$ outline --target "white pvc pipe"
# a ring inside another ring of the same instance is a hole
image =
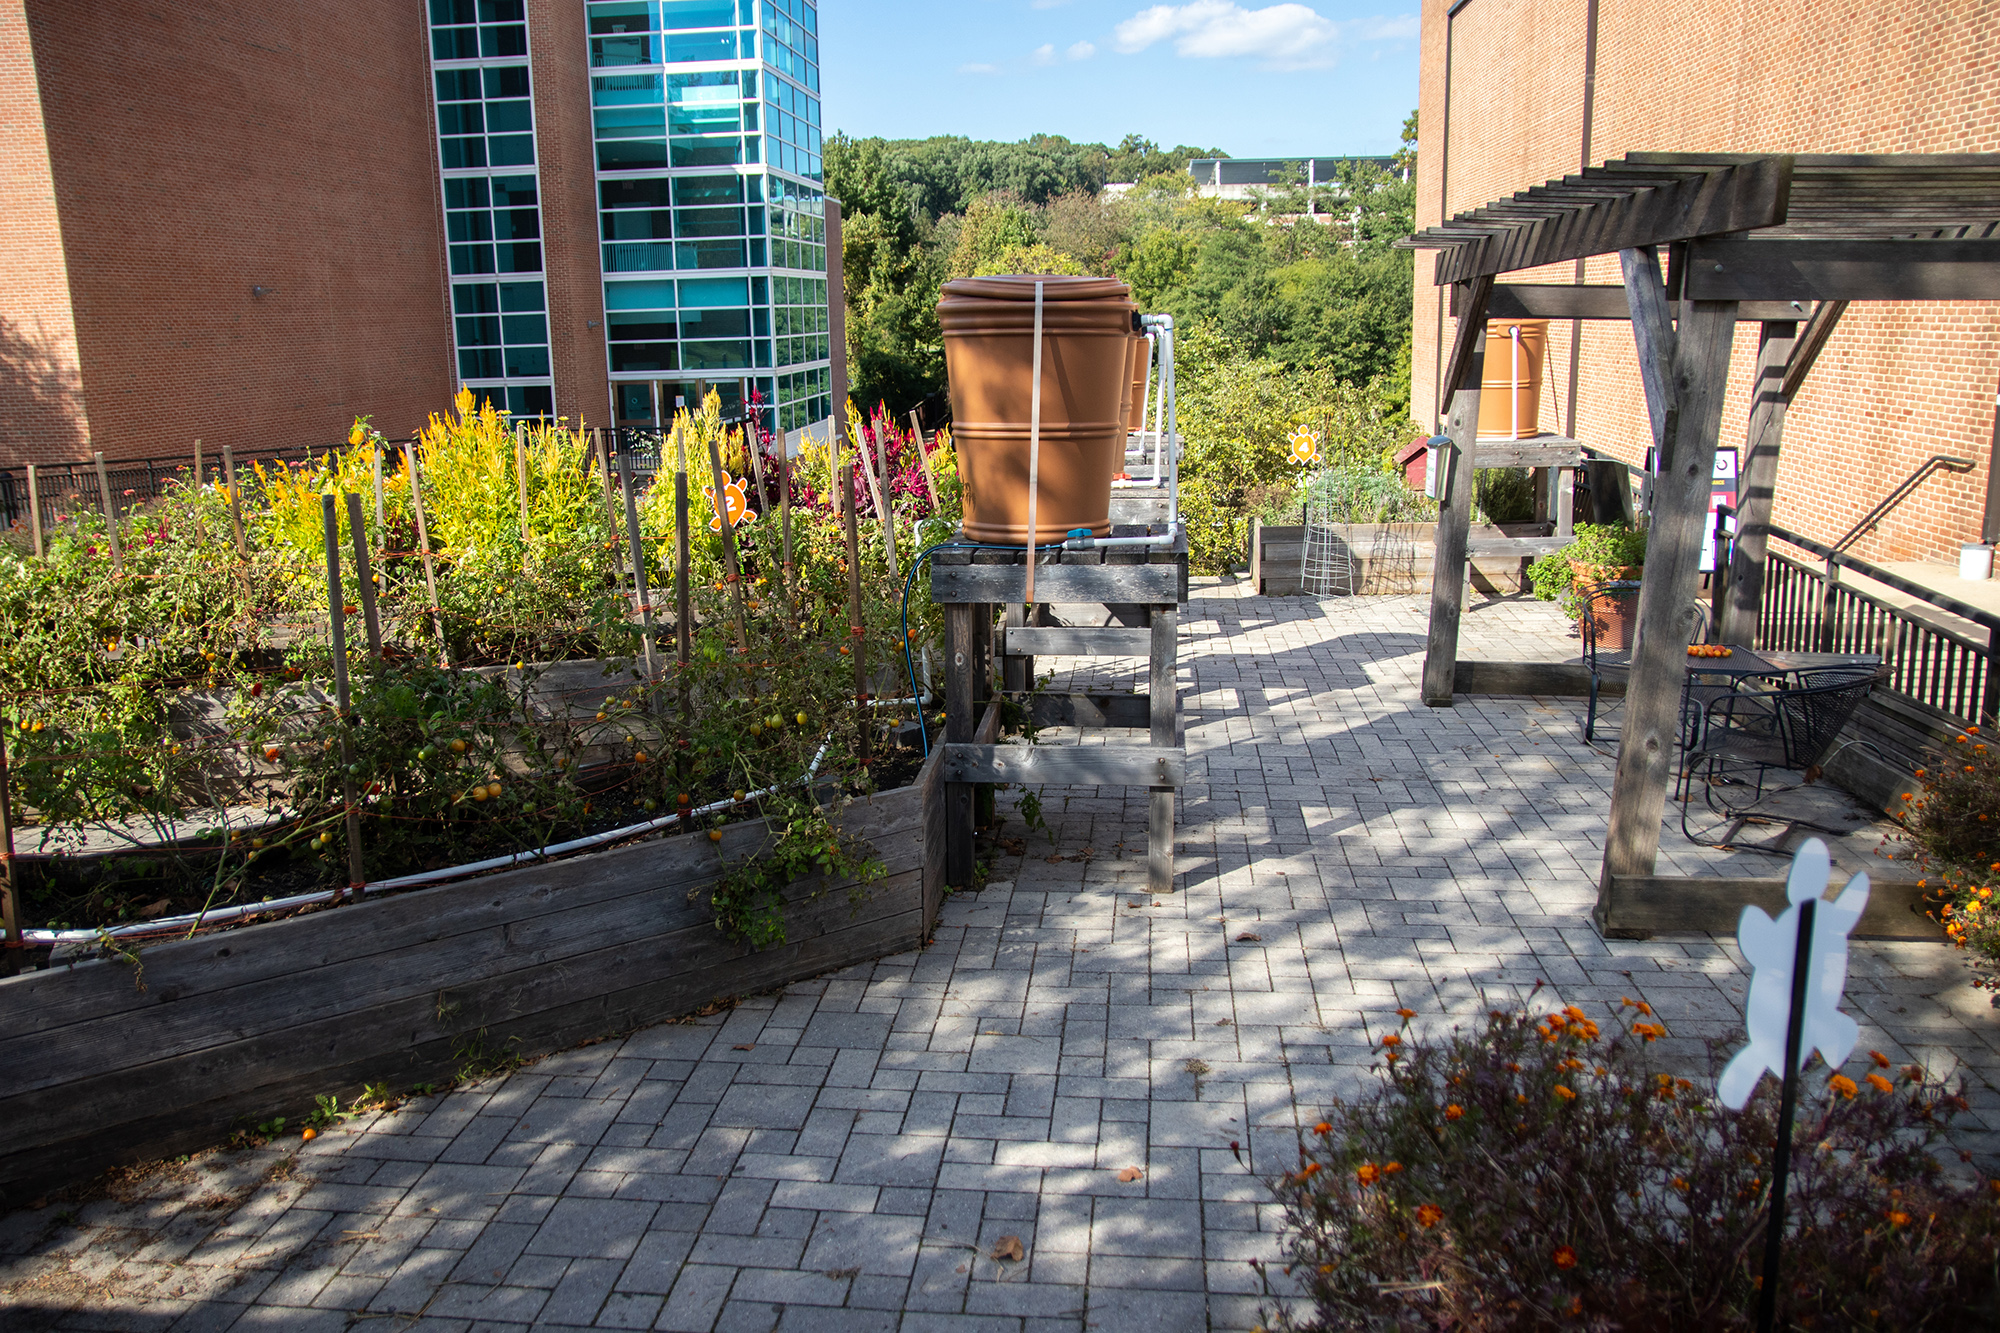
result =
[[[105,938],[124,939],[194,930],[329,902],[340,892],[357,898],[366,893],[420,887],[585,850],[663,829],[680,821],[683,815],[677,813],[520,853],[360,885],[343,890],[329,890],[117,927],[88,930],[24,930],[24,941],[31,946],[94,942]],[[829,732],[803,777],[795,783],[774,785],[747,794],[741,803],[732,798],[713,802],[688,812],[686,818],[696,818],[770,795],[786,787],[811,781],[832,741]]]
[[[1031,404],[1031,429],[1027,503],[1027,543],[1026,601],[1030,605],[1034,604],[1039,446],[1042,387],[1044,306],[1044,281],[1036,280],[1034,292]]]
[[[1518,323],[1510,326],[1511,343],[1510,354],[1510,422],[1511,438],[1519,440],[1521,327]]]

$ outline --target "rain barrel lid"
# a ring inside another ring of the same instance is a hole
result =
[[[1044,301],[1130,301],[1131,291],[1127,284],[1114,278],[1055,275],[996,275],[983,277],[956,279],[945,284],[940,294],[945,298],[1033,301],[1035,283],[1044,283]]]

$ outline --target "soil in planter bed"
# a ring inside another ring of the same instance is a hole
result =
[[[71,930],[135,924],[149,920],[330,889],[345,881],[345,860],[338,843],[322,852],[279,846],[280,829],[257,831],[267,845],[247,875],[213,898],[217,851],[212,847],[138,849],[126,854],[21,859],[23,923],[27,927]],[[488,847],[449,859],[434,857],[423,863],[367,864],[370,879],[385,879],[520,851],[640,823],[670,812],[644,809],[637,799],[616,788],[594,792],[589,817],[526,843],[496,837]],[[918,751],[878,747],[866,786],[876,791],[892,791],[913,783],[925,757]],[[747,806],[694,821],[696,829],[733,821],[757,812]],[[727,796],[728,792],[693,792],[690,803],[696,808]],[[48,949],[28,950],[30,967],[47,965]],[[863,791],[861,782],[841,784],[850,795]],[[481,821],[501,834],[508,826],[496,821]]]

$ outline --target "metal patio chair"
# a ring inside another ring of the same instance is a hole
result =
[[[1642,583],[1635,580],[1612,580],[1583,587],[1576,593],[1582,606],[1578,627],[1583,646],[1582,660],[1589,673],[1588,702],[1582,732],[1585,742],[1594,742],[1601,682],[1605,671],[1630,666],[1631,649],[1607,649],[1600,646],[1608,628],[1598,613],[1596,603],[1602,597],[1637,600]]]
[[[1726,818],[1741,817],[1766,798],[1765,777],[1772,768],[1801,772],[1809,783],[1817,777],[1816,769],[1834,747],[1837,736],[1875,685],[1874,671],[1849,671],[1829,681],[1769,691],[1731,691],[1712,699],[1704,709],[1699,744],[1690,751],[1687,772],[1689,790],[1681,803],[1681,825],[1690,841],[1716,846],[1693,834],[1687,823],[1687,808],[1692,798],[1692,785],[1699,777],[1707,807]],[[1730,769],[1753,769],[1750,801],[1733,804],[1723,792],[1746,784],[1730,775]],[[1775,796],[1789,787],[1767,793]]]

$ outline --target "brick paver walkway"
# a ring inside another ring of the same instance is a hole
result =
[[[1253,1259],[1277,1255],[1276,1213],[1256,1175],[1294,1161],[1296,1127],[1366,1080],[1370,1045],[1404,1004],[1434,1022],[1516,999],[1542,979],[1554,1000],[1601,1007],[1626,994],[1651,1000],[1684,1058],[1732,1028],[1743,985],[1734,946],[1704,935],[1608,943],[1588,924],[1613,758],[1580,744],[1575,700],[1466,699],[1450,711],[1417,705],[1424,599],[1268,600],[1199,587],[1183,628],[1190,778],[1180,832],[1181,891],[1157,899],[1143,892],[1144,792],[1044,791],[1052,835],[1000,854],[986,890],[950,899],[933,947],[742,1001],[732,1012],[573,1050],[483,1084],[352,1122],[308,1145],[204,1156],[61,1216],[57,1206],[0,1219],[0,1323],[102,1329],[499,1329],[519,1326],[1000,1333],[1247,1328],[1257,1320]],[[1969,1070],[1987,1128],[2000,1128],[2000,1023],[1942,946],[1857,943],[1848,988],[1869,1049]],[[1572,652],[1550,607],[1508,600],[1479,603],[1466,616],[1466,655],[1564,657]],[[1672,828],[1663,844],[1663,873],[1774,873],[1774,860],[1694,849]],[[1100,679],[1136,681],[1136,662],[1091,665]],[[989,1257],[1005,1236],[1020,1239],[1020,1261]]]

